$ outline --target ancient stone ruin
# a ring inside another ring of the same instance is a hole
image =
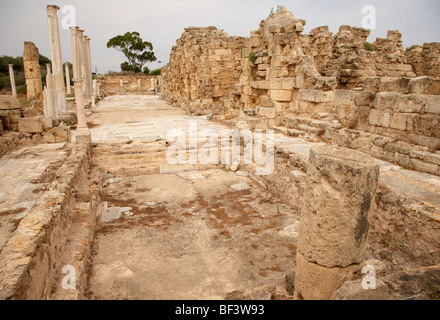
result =
[[[46,88],[42,88],[37,49],[32,42],[25,42],[24,60],[29,106],[22,106],[17,96],[0,96],[0,299],[41,299],[64,300],[88,299],[253,300],[438,300],[440,296],[440,55],[438,42],[403,49],[401,32],[394,30],[368,44],[369,30],[343,25],[334,36],[326,26],[313,28],[308,34],[303,33],[306,22],[280,6],[247,37],[231,37],[216,27],[187,27],[170,52],[170,59],[159,77],[140,75],[92,75],[90,40],[79,27],[70,27],[73,73],[62,65],[57,6],[47,6],[47,14],[52,62]],[[73,98],[70,86],[71,75],[74,83]]]
[[[296,136],[311,134],[327,142],[362,151],[380,159],[439,176],[439,160],[434,160],[440,147],[439,114],[440,74],[435,66],[440,62],[436,44],[426,44],[420,55],[412,54],[415,49],[411,48],[405,53],[401,43],[401,34],[397,31],[389,31],[386,38],[378,38],[375,43],[366,43],[370,30],[343,25],[337,34],[332,36],[327,27],[314,28],[309,34],[302,34],[306,22],[295,18],[285,8],[281,7],[261,23],[259,30],[251,32],[250,38],[231,37],[214,27],[204,28],[187,28],[172,50],[169,65],[163,68],[162,90],[170,103],[184,107],[188,111],[198,114],[212,114],[246,121],[252,128],[288,128],[291,135]]]

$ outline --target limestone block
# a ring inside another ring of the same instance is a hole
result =
[[[280,78],[271,78],[270,80],[270,84],[269,86],[270,90],[282,90],[282,79]]]
[[[39,121],[42,122],[43,126],[43,129],[46,130],[52,128],[53,128],[53,121],[52,117],[48,116],[50,117],[38,117]]]
[[[359,265],[353,265],[343,268],[336,267],[330,268],[309,262],[301,253],[297,253],[297,261],[296,270],[294,299],[301,300],[329,300],[335,290],[336,290],[346,281],[352,280],[357,278],[361,271]],[[302,226],[301,224],[300,233]]]
[[[427,102],[425,106],[425,112],[431,113],[440,114],[440,96],[436,95],[429,95],[431,96],[427,96]]]
[[[301,216],[301,227],[299,239],[298,250],[304,256],[307,261],[316,263],[322,266],[331,267],[345,267],[351,264],[363,262],[366,246],[366,240],[370,223],[370,207],[375,195],[379,170],[379,165],[377,161],[361,152],[330,146],[312,147],[307,168],[308,180],[304,198],[308,200],[303,205]]]
[[[341,105],[352,105],[356,104],[354,102],[356,95],[357,94],[353,91],[345,90],[335,90],[335,102],[336,106]]]
[[[415,158],[411,158],[410,162],[411,162],[413,168],[414,168],[419,171],[426,172],[431,174],[436,175],[439,169],[439,166],[435,164],[429,163]]]
[[[389,300],[389,290],[387,285],[380,279],[375,279],[375,289],[367,289],[363,288],[362,283],[362,279],[358,280],[353,280],[344,282],[342,286],[331,295],[330,300],[361,300],[365,301],[372,300]]]
[[[260,96],[261,106],[262,107],[273,107],[274,105],[271,99],[269,98],[271,97],[265,96]]]
[[[400,165],[404,167],[409,167],[411,163],[410,162],[410,156],[405,154],[402,154],[398,152],[395,152],[394,157],[394,161]]]
[[[276,115],[275,108],[269,108],[261,107],[259,111],[259,115],[263,117],[265,117],[269,119],[274,119]]]
[[[35,117],[33,118],[23,118],[19,120],[18,125],[18,131],[21,133],[42,133],[43,131],[43,122],[38,119],[40,118]]]
[[[281,83],[281,89],[286,90],[292,90],[294,87],[296,82],[296,78],[282,78]]]
[[[371,104],[374,100],[374,94],[373,94],[370,92],[357,92],[355,96],[355,104],[358,106],[370,106]]]
[[[300,89],[298,95],[298,99],[300,100],[313,102],[317,103],[324,102],[330,102],[335,101],[335,95],[333,91],[326,91],[310,89]]]
[[[406,95],[398,93],[390,92],[382,92],[377,94],[374,104],[376,109],[387,109],[396,111],[404,113],[417,113],[422,112],[427,101],[426,96],[413,94],[411,95]]]
[[[409,153],[412,158],[416,158],[421,159],[434,164],[440,165],[440,155],[429,152],[413,150]]]
[[[422,95],[409,95],[405,96],[405,101],[404,105],[400,107],[398,111],[400,112],[411,113],[415,113],[422,112],[427,102],[427,100],[426,96]]]
[[[409,93],[420,94],[428,94],[429,90],[430,83],[432,79],[431,77],[425,77],[420,77],[412,79],[409,82]]]
[[[286,102],[292,100],[292,91],[290,90],[271,90],[270,95],[271,98],[276,101]]]
[[[44,132],[42,138],[43,142],[48,143],[56,143],[56,141],[55,137],[52,133],[48,132]]]
[[[22,107],[18,98],[14,97],[10,95],[0,95],[0,110],[6,110],[17,109],[21,109]]]
[[[394,113],[391,117],[390,127],[394,129],[402,130],[402,131],[406,130],[407,120],[406,115],[402,113]]]
[[[371,125],[385,127],[390,127],[391,117],[391,113],[387,110],[383,110],[371,109],[370,112],[369,118],[369,122]]]

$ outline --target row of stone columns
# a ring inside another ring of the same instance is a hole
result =
[[[65,64],[65,74],[66,86],[64,83],[64,78],[61,54],[61,47],[57,12],[60,8],[54,5],[48,5],[47,12],[48,29],[52,62],[52,71],[48,65],[47,81],[47,85],[44,91],[44,99],[45,115],[57,118],[63,113],[67,111],[66,93],[71,94],[69,65]],[[74,89],[77,117],[77,143],[80,140],[90,141],[90,133],[87,126],[85,112],[85,107],[84,94],[87,99],[92,99],[93,85],[90,46],[90,40],[79,27],[71,27],[72,64],[73,68],[73,75]]]
[[[59,7],[54,5],[47,5],[47,21],[51,58],[52,64],[50,73],[48,68],[48,73],[46,77],[46,86],[43,93],[44,99],[44,110],[45,116],[50,116],[55,119],[59,118],[62,113],[67,112],[66,91],[64,80],[62,61],[59,25],[57,14]]]

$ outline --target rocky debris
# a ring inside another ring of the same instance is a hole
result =
[[[231,292],[227,294],[225,300],[239,300],[243,301],[250,300],[258,300],[262,301],[273,300],[292,300],[292,296],[284,286],[279,285],[277,286],[266,286],[252,289],[248,290],[238,290]]]
[[[343,283],[341,287],[332,294],[330,300],[389,300],[389,293],[388,286],[380,279],[375,279],[375,289],[365,289],[362,284],[362,280],[347,281]]]

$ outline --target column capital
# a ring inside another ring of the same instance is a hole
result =
[[[56,5],[48,5],[46,8],[48,16],[49,15],[56,15],[58,10],[61,9]]]
[[[83,79],[81,78],[72,78],[72,80],[76,85],[76,83],[81,84],[83,83]]]

